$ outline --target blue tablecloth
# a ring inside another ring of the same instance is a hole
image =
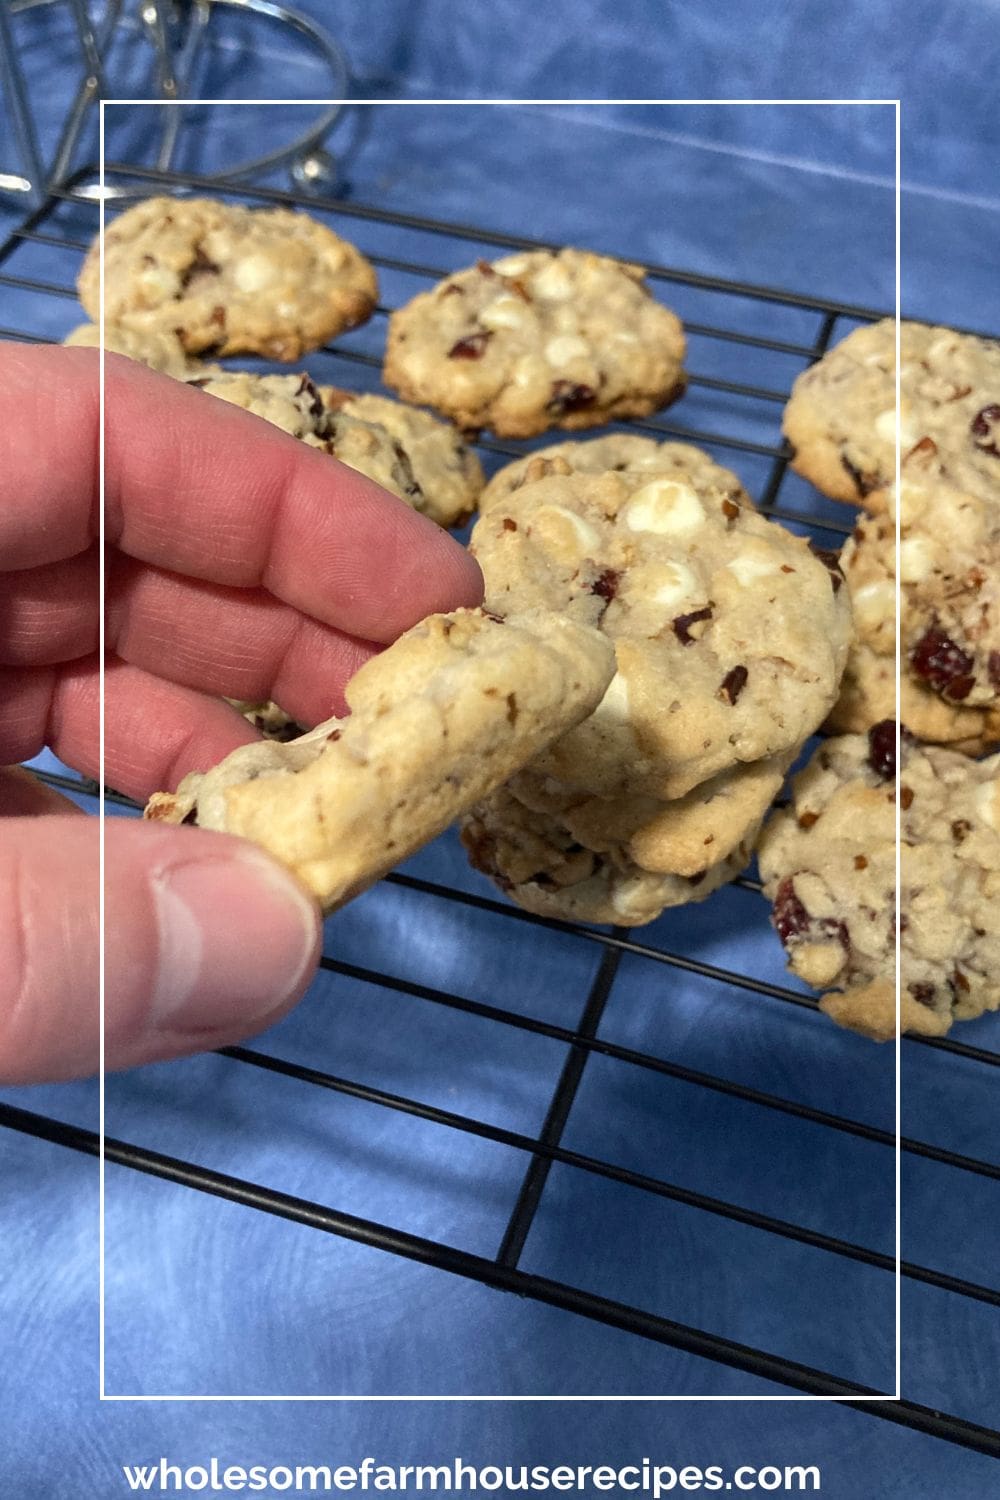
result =
[[[5,1130],[0,1136],[4,1222],[0,1322],[6,1336],[0,1480],[20,1500],[119,1493],[121,1462],[349,1462],[371,1453],[388,1462],[509,1462],[818,1463],[826,1495],[983,1496],[997,1477],[988,1460],[834,1404],[733,1403],[97,1404],[96,1173],[90,1160]],[[543,1305],[117,1167],[107,1168],[107,1391],[113,1395],[783,1395],[781,1388]],[[381,106],[352,110],[331,138],[345,198],[889,308],[893,297],[893,114],[885,107]],[[112,1135],[484,1255],[494,1255],[527,1165],[522,1152],[212,1056],[111,1079],[107,1127]],[[879,1388],[894,1381],[892,1277],[555,1165],[525,1249],[522,1266]],[[842,55],[851,16],[808,5],[816,30],[756,38],[740,6],[660,13],[656,7],[578,8],[572,35],[523,5],[449,23],[447,6],[387,7],[384,25],[314,0],[312,14],[339,22],[374,94],[499,93],[575,92],[577,63],[609,93],[821,93],[819,59]],[[893,1161],[885,1147],[596,1056],[589,1060],[563,1140],[569,1148],[891,1253]],[[357,979],[324,975],[294,1015],[254,1044],[261,1050],[529,1135],[539,1130],[566,1054],[564,1043]],[[893,1122],[892,1055],[777,1000],[627,956],[612,990],[601,1038],[886,1130]],[[384,885],[330,921],[326,950],[349,963],[563,1026],[575,1026],[601,954],[594,943]],[[904,311],[979,327],[994,320],[998,205],[988,192],[992,123],[914,88],[913,189],[904,192]],[[995,1308],[908,1281],[903,1287],[903,1389],[911,1399],[997,1425],[998,1314]],[[903,1159],[905,1257],[989,1285],[997,1284],[997,1182],[909,1155]],[[996,1160],[995,1089],[991,1068],[906,1044],[903,1133],[973,1157]],[[758,896],[735,889],[643,931],[644,943],[782,984],[784,967]],[[202,171],[287,127],[291,111],[208,111],[182,142],[181,164]],[[72,300],[23,296],[4,286],[3,324],[58,337],[79,317]],[[684,422],[773,439],[775,410],[735,411],[705,390],[685,399]],[[97,1089],[92,1083],[4,1093],[23,1107],[93,1127]],[[485,895],[451,835],[410,862],[413,874]],[[270,37],[264,92],[322,93],[320,75]],[[838,89],[888,95],[904,49],[871,47]],[[109,111],[109,152],[126,158],[149,146],[150,117],[123,107]],[[214,57],[202,93],[237,92],[248,60],[238,35]],[[694,340],[693,367],[740,381],[763,367],[734,367],[731,347]],[[767,315],[777,338],[804,339],[816,321],[795,310]],[[38,74],[59,33],[25,29],[25,56]],[[384,227],[355,224],[361,246],[401,253]],[[761,490],[767,461],[729,455],[750,489]],[[1000,1019],[967,1026],[963,1038],[997,1050]],[[59,250],[32,262],[56,281],[73,269]],[[440,266],[465,264],[468,245],[435,241]],[[705,296],[679,290],[677,307],[698,322]],[[384,278],[387,301],[413,290],[401,272]],[[951,62],[980,66],[972,32]],[[973,28],[988,7],[950,5]],[[353,336],[357,349],[377,348],[375,327]],[[778,359],[765,372],[777,383],[794,373]],[[85,234],[84,209],[66,215]]]

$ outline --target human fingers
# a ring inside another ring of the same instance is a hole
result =
[[[319,911],[296,881],[259,849],[227,835],[112,819],[106,826],[105,877],[105,1028],[107,1068],[118,1069],[236,1042],[276,1021],[302,994],[316,966],[321,930]],[[6,821],[0,863],[0,952],[0,1083],[25,1083],[90,1075],[99,1067],[99,872],[97,819],[58,817],[14,817]]]
[[[119,555],[108,562],[106,647],[126,662],[179,684],[252,702],[274,699],[296,720],[310,726],[344,709],[344,685],[376,648],[308,617],[262,590],[223,588],[150,567]]]
[[[473,558],[441,530],[360,474],[242,410],[117,356],[106,354],[105,510],[107,539],[136,559],[191,576],[234,587],[261,588],[326,624],[366,639],[387,642],[428,613],[480,602],[483,582]],[[5,504],[0,509],[0,566],[21,569],[54,562],[84,551],[98,532],[98,416],[96,351],[10,345],[0,346],[0,474]]]
[[[105,777],[109,786],[143,801],[154,789],[173,788],[188,771],[207,769],[237,747],[259,738],[246,720],[225,702],[162,680],[155,675],[112,659],[106,663],[105,684],[106,729],[105,742]],[[99,776],[99,668],[96,656],[61,668],[37,669],[0,669],[0,700],[5,704],[0,729],[0,762],[28,760],[48,745],[60,759],[87,775]]]

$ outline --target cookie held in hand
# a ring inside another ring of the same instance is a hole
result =
[[[175,793],[154,793],[144,816],[174,823],[191,822],[252,839],[285,864],[329,911],[350,900],[448,826],[454,819],[532,759],[546,744],[594,710],[614,671],[611,645],[595,630],[541,612],[504,620],[481,610],[460,610],[448,615],[434,615],[411,629],[357,673],[345,690],[351,716],[329,721],[288,744],[267,741],[239,748],[210,772],[188,775]]]

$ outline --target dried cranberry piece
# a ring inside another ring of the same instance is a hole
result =
[[[603,571],[591,586],[591,592],[609,603],[616,597],[620,574],[617,570],[608,569]]]
[[[933,1008],[936,991],[936,987],[932,983],[926,982],[914,982],[907,985],[908,992],[916,1002],[928,1008]]]
[[[844,582],[844,576],[841,569],[839,554],[835,551],[818,547],[810,540],[810,549],[818,560],[822,562],[829,572],[834,593],[838,592]]]
[[[779,883],[772,912],[772,922],[782,942],[787,946],[791,939],[810,930],[811,920],[806,909],[795,893],[792,877],[786,877]]]
[[[897,767],[896,762],[896,727],[894,719],[886,719],[872,726],[868,731],[869,745],[869,763],[873,771],[884,781],[891,781],[895,779]]]
[[[590,406],[595,399],[596,393],[592,387],[585,384],[572,382],[568,380],[556,380],[553,385],[551,394],[545,410],[555,416],[584,409]]]
[[[962,701],[974,687],[973,658],[966,653],[934,623],[911,651],[910,658],[915,673],[950,701]]]
[[[720,685],[719,696],[726,697],[731,705],[735,705],[748,679],[748,669],[742,665],[737,665],[728,672]]]
[[[706,607],[696,611],[676,617],[672,623],[672,628],[679,641],[685,646],[692,643],[695,637],[691,635],[689,627],[694,623],[712,618],[713,611],[711,607]]]
[[[448,357],[472,360],[477,360],[483,357],[487,343],[492,336],[492,331],[485,330],[473,333],[457,341],[449,351]]]
[[[1000,458],[1000,404],[993,403],[982,408],[971,420],[970,429],[975,445],[984,452]]]

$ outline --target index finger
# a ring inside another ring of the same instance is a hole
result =
[[[110,353],[106,358],[105,491],[106,539],[140,561],[207,581],[238,587],[263,587],[280,599],[329,625],[384,643],[430,612],[480,602],[483,584],[476,563],[451,537],[359,473],[237,408]],[[6,346],[0,350],[0,567],[25,568],[73,556],[96,536],[98,509],[98,360],[95,350]]]

